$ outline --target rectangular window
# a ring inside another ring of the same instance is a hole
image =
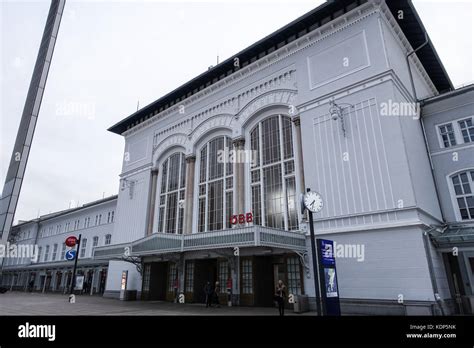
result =
[[[472,118],[467,118],[469,119],[462,120],[458,122],[460,127],[464,142],[465,143],[467,143],[474,142],[474,126],[472,120]]]
[[[261,122],[262,130],[262,134],[265,134],[267,136],[262,137],[262,148],[264,149],[262,161],[264,165],[276,162],[281,160],[280,140],[279,117],[272,117],[265,120]]]
[[[208,184],[208,191],[209,189],[208,198],[208,231],[221,230],[223,227],[223,180],[218,180]]]
[[[57,256],[58,246],[58,244],[54,244],[53,249],[52,259],[53,261],[56,260]]]
[[[253,224],[257,225],[261,225],[261,199],[260,201],[261,195],[261,189],[260,185],[255,185],[257,186],[252,186],[252,208],[253,220]]]
[[[259,149],[259,125],[257,125],[250,135],[250,142],[252,153],[251,151],[252,157],[252,168],[253,168],[259,165],[260,161],[259,154],[260,156]]]
[[[252,260],[248,259],[246,259],[242,261],[242,293],[245,294],[253,294],[253,275],[252,264]]]
[[[207,167],[207,146],[206,146],[201,150],[200,161],[200,182],[205,182],[207,178],[207,171],[206,173]]]
[[[42,247],[39,247],[38,249],[38,253],[37,262],[40,262],[41,261]]]
[[[114,221],[114,211],[112,211],[111,214],[111,223],[115,222]]]
[[[296,186],[294,177],[290,177],[285,179],[286,184],[287,196],[287,205],[288,217],[287,215],[288,223],[288,230],[294,230],[298,229],[298,224],[297,205]]]
[[[93,247],[97,247],[98,245],[98,240],[99,240],[98,236],[94,236],[93,239]]]
[[[226,226],[227,228],[231,228],[232,226],[230,219],[233,213],[233,194],[230,190],[230,192],[226,192]]]
[[[166,230],[165,228],[166,233],[175,233],[176,231],[177,207],[177,198],[179,193],[176,192],[168,194],[167,201],[167,207],[166,226]]]
[[[284,159],[292,158],[293,156],[293,148],[292,143],[293,145],[292,134],[292,129],[291,120],[288,118],[284,117],[283,119],[282,117],[282,127],[283,143]]]
[[[62,246],[61,254],[59,258],[60,260],[64,260],[65,259],[66,247],[67,247],[65,243],[63,243]]]
[[[198,225],[198,231],[200,232],[204,232],[205,230],[205,198],[199,198],[199,206]]]
[[[284,228],[284,203],[286,205],[281,178],[281,165],[277,164],[263,169],[264,198],[265,212],[265,220],[266,226],[276,228]]]
[[[456,145],[456,141],[453,127],[451,123],[439,126],[439,131],[445,148]]]
[[[178,189],[179,179],[179,175],[180,157],[182,157],[178,154],[176,154],[169,157],[169,165],[168,186],[168,192],[170,191],[174,191]]]
[[[111,213],[109,212],[108,211],[107,219],[107,223],[110,223],[110,217]]]
[[[224,172],[224,161],[219,161],[218,151],[223,151],[224,147],[224,137],[219,137],[209,142],[209,180],[210,180],[222,177]]]
[[[83,239],[80,244],[81,244],[80,257],[82,258],[86,256],[87,244],[87,239]]]
[[[45,248],[44,261],[45,262],[49,260],[49,255],[50,247],[48,244]]]
[[[148,292],[150,288],[150,283],[151,269],[151,265],[150,263],[146,263],[144,264],[143,275],[143,286],[142,291],[144,292]]]
[[[164,206],[163,206],[159,208],[159,213],[158,228],[158,232],[163,232],[164,216],[165,209]]]
[[[291,257],[287,259],[288,288],[288,294],[286,295],[292,294],[294,295],[301,294],[301,277],[299,259],[296,257]]]
[[[194,261],[186,261],[186,269],[185,280],[186,286],[185,291],[188,292],[193,292],[194,274]]]
[[[181,172],[180,183],[180,188],[184,188],[185,187],[186,173],[186,162],[185,157],[182,153],[181,155],[181,169],[180,174]]]
[[[160,193],[164,193],[166,192],[167,178],[168,177],[167,173],[168,165],[168,161],[165,161],[162,166],[162,172],[161,189]]]
[[[176,264],[172,262],[172,263],[169,264],[168,284],[168,291],[172,292],[174,291],[177,278],[177,269]]]
[[[110,245],[111,243],[111,234],[107,234],[105,237],[105,245]]]
[[[220,261],[219,264],[219,277],[220,289],[221,293],[226,293],[227,281],[229,277],[229,266],[227,261]]]

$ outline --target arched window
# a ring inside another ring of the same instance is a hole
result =
[[[175,233],[182,234],[183,230],[184,212],[185,185],[186,167],[185,157],[183,153],[174,153],[163,162],[161,168],[161,182],[159,206],[158,232]]]
[[[474,170],[470,170],[455,175],[451,177],[456,197],[457,205],[458,203],[459,214],[462,220],[470,220],[474,219]]]
[[[232,144],[231,139],[225,136],[221,136],[211,140],[201,148],[199,161],[200,165],[199,176],[198,199],[198,232],[218,230],[231,227],[229,220],[232,213],[233,205],[233,164],[228,160],[229,158],[225,151],[225,147],[230,151]]]
[[[254,219],[254,224],[290,230],[298,229],[298,219],[296,207],[296,185],[291,118],[280,115],[276,115],[267,118],[258,123],[250,132],[250,145],[253,155],[250,176],[252,208]]]

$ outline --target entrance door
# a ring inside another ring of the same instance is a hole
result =
[[[271,256],[260,256],[255,258],[255,279],[259,279],[255,283],[255,306],[261,306],[270,307],[274,305],[273,302],[274,290],[273,273],[274,271]]]
[[[217,280],[217,259],[206,259],[204,260],[196,260],[195,263],[194,286],[193,297],[193,301],[200,303],[205,303],[206,295],[204,290],[207,282],[210,282],[211,286],[214,287],[214,285]]]
[[[150,277],[149,293],[148,300],[159,300],[163,301],[166,300],[167,272],[168,262],[151,262]]]

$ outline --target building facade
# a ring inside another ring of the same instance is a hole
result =
[[[34,255],[26,257],[10,257],[4,259],[2,269],[2,285],[14,290],[66,293],[70,291],[74,261],[67,261],[65,255],[70,248],[65,245],[66,238],[72,235],[81,238],[81,245],[78,251],[77,275],[84,275],[85,291],[90,294],[104,294],[108,267],[108,261],[100,260],[94,260],[92,256],[94,248],[113,243],[113,228],[115,216],[117,196],[111,196],[79,207],[45,215],[31,221],[21,222],[13,227],[11,233],[10,243],[16,245],[17,254],[25,246],[35,246]]]
[[[425,42],[424,29],[410,2],[358,1],[337,1],[326,3],[113,126],[109,130],[125,137],[125,149],[114,236],[119,245],[95,249],[95,258],[119,257],[125,249],[144,263],[141,275],[130,262],[111,261],[105,295],[118,297],[122,270],[128,271],[130,289],[136,290],[143,299],[170,300],[183,293],[188,301],[202,301],[205,283],[219,281],[224,295],[230,285],[234,303],[242,305],[271,305],[275,283],[281,278],[287,285],[291,294],[307,294],[315,305],[307,222],[299,207],[299,196],[307,187],[317,191],[325,198],[325,208],[314,218],[318,237],[335,240],[345,251],[365,249],[363,255],[338,257],[339,289],[343,311],[355,313],[408,314],[428,314],[451,311],[452,303],[441,257],[424,235],[430,226],[443,224],[418,109],[411,116],[392,110],[393,105],[409,104],[436,95],[452,86],[431,44]],[[220,155],[226,149],[251,153],[248,161],[223,161]],[[231,216],[252,213],[252,221],[232,224]],[[410,53],[423,44],[417,54]]]
[[[452,85],[410,1],[329,1],[114,125],[109,130],[124,137],[125,147],[118,197],[104,203],[115,209],[111,244],[93,244],[90,261],[96,269],[108,269],[103,296],[118,298],[122,289],[122,273],[127,270],[126,289],[144,300],[177,300],[182,294],[186,303],[204,301],[206,284],[219,282],[222,302],[232,301],[235,305],[272,306],[275,284],[282,279],[292,295],[308,295],[312,309],[316,305],[307,215],[300,210],[300,195],[309,188],[320,193],[324,201],[324,210],[314,216],[316,236],[335,241],[338,276],[338,289],[343,313],[370,314],[450,314],[457,311],[455,283],[472,281],[472,270],[467,270],[471,249],[463,249],[462,280],[451,276],[446,246],[436,234],[446,226],[473,219],[468,191],[453,195],[460,186],[450,186],[450,179],[463,181],[473,167],[467,154],[455,166],[443,160],[448,150],[436,148],[451,140],[449,127],[438,127],[448,121],[460,127],[455,137],[470,138],[471,126],[464,122],[473,106],[452,94]],[[465,141],[458,151],[469,154],[470,145]],[[41,241],[42,248],[55,243],[52,237]],[[30,222],[16,227],[23,229],[36,223]],[[439,113],[440,104],[447,111]]]

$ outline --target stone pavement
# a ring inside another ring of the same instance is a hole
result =
[[[278,308],[248,307],[232,307],[222,306],[219,308],[206,308],[204,304],[178,304],[160,301],[119,301],[121,300],[86,295],[76,296],[76,303],[72,304],[68,303],[68,295],[58,294],[48,294],[10,291],[0,295],[0,315],[113,315],[178,315],[196,315],[200,316],[209,315],[231,315],[229,316],[249,315],[278,316]],[[299,314],[295,313],[291,310],[287,310],[284,315],[316,315],[311,312]]]

